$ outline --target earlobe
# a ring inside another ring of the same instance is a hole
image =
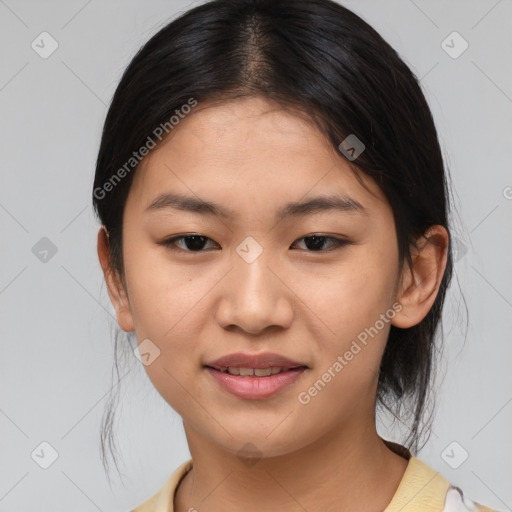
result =
[[[99,260],[104,276],[105,281],[110,299],[115,309],[118,323],[121,328],[126,332],[130,332],[134,330],[134,325],[127,294],[124,286],[117,272],[112,268],[110,260],[109,235],[104,225],[102,225],[98,231],[97,246],[97,251]]]
[[[408,328],[420,323],[430,310],[437,296],[446,267],[448,252],[449,235],[445,227],[439,225],[435,225],[430,227],[418,241],[417,245],[412,251],[412,265],[405,264],[401,278],[401,286],[396,299],[402,306],[401,311],[396,314],[392,321],[392,325],[401,328]]]

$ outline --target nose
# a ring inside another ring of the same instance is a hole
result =
[[[263,252],[256,260],[249,263],[235,253],[233,257],[233,267],[224,280],[221,292],[221,299],[215,314],[218,324],[225,329],[240,329],[247,333],[257,335],[270,328],[288,328],[293,320],[294,311],[293,304],[293,293],[283,277],[278,265],[272,264]]]

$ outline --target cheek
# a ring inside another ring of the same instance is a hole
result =
[[[334,277],[327,279],[321,288],[309,287],[307,303],[322,322],[314,322],[323,325],[316,341],[312,343],[317,353],[317,365],[314,369],[309,380],[301,388],[303,395],[298,409],[306,411],[305,421],[315,418],[307,428],[318,429],[326,428],[334,422],[345,421],[361,412],[363,408],[372,409],[381,361],[394,312],[390,298],[394,280],[392,271],[360,258],[357,265],[348,266]]]
[[[156,371],[159,366],[163,366],[169,371],[184,378],[194,370],[194,365],[198,365],[202,357],[200,344],[194,341],[203,338],[206,324],[211,318],[211,304],[209,300],[209,294],[226,272],[224,268],[217,268],[202,272],[196,265],[172,265],[164,251],[139,244],[126,245],[125,269],[129,288],[130,303],[137,339],[139,343],[148,337],[160,350],[160,357],[155,361],[155,365],[145,366],[148,373]]]
[[[306,386],[301,390],[306,392],[305,399],[310,401],[306,407],[313,418],[323,414],[327,423],[340,415],[352,414],[362,404],[373,403],[380,364],[394,313],[392,295],[398,267],[393,248],[389,247],[386,253],[377,251],[375,247],[361,248],[351,257],[347,257],[335,270],[324,276],[312,276],[302,281],[301,297],[307,297],[306,304],[320,321],[315,321],[320,327],[315,345],[319,362]],[[313,386],[312,395],[308,394],[308,386]],[[335,408],[329,409],[328,403],[337,404]]]
[[[155,345],[150,345],[157,355],[150,363],[143,366],[149,378],[162,397],[177,411],[185,410],[190,400],[190,395],[186,392],[187,384],[191,382],[202,355],[200,348],[194,341],[200,338],[207,312],[205,310],[206,301],[200,301],[212,286],[211,277],[192,278],[192,271],[188,272],[182,267],[176,272],[159,249],[155,250],[136,244],[126,244],[125,270],[129,289],[130,305],[138,343],[148,339]]]
[[[201,281],[192,279],[192,274],[182,267],[174,269],[166,258],[162,248],[148,247],[148,244],[127,243],[125,249],[125,268],[129,290],[130,305],[137,334],[160,339],[164,337],[166,333],[170,333],[191,308],[198,299],[197,295],[200,291]]]
[[[305,272],[292,280],[294,290],[305,303],[304,313],[309,317],[315,318],[321,332],[324,348],[329,351],[341,349],[364,329],[375,324],[381,314],[385,313],[392,304],[392,294],[396,277],[397,267],[391,254],[377,256],[375,250],[369,247],[366,249],[359,248],[347,257],[343,257],[338,264],[323,272]]]

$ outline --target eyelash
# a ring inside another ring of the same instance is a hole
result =
[[[318,253],[319,252],[329,252],[340,248],[351,243],[347,240],[325,235],[318,234],[314,234],[298,238],[292,245],[301,240],[316,237],[331,241],[331,248],[326,250],[319,250],[317,251],[305,249],[306,252]],[[195,251],[187,249],[183,249],[176,246],[177,241],[192,237],[199,237],[209,240],[209,238],[199,234],[192,234],[188,235],[180,235],[160,242],[159,244],[171,250],[175,250],[185,252],[194,253],[207,252],[203,249]]]

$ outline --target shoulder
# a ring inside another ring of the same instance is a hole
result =
[[[472,500],[464,494],[464,493],[460,488],[450,485],[447,491],[445,501],[445,505],[442,512],[499,512],[488,507]]]
[[[416,457],[410,456],[408,465],[401,481],[390,503],[384,512],[500,512],[472,500],[469,496],[465,495],[461,489],[453,485],[438,472]]]
[[[189,459],[177,468],[166,481],[159,491],[142,504],[129,512],[173,512],[173,504],[175,492],[180,482],[192,467],[192,459]]]

